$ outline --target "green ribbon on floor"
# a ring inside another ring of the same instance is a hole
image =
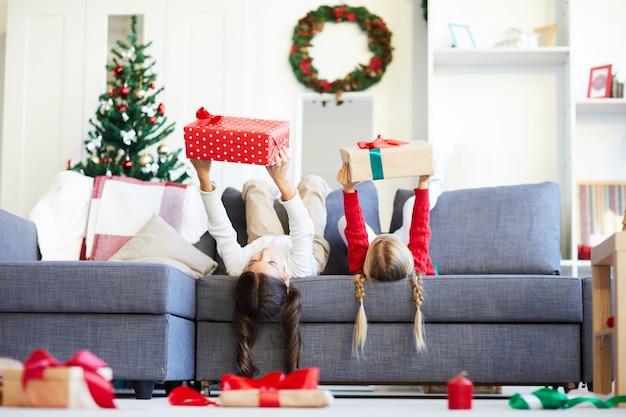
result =
[[[626,403],[626,396],[616,396],[604,401],[598,398],[592,397],[579,397],[569,398],[567,395],[550,388],[543,388],[528,394],[514,394],[509,400],[509,405],[515,409],[563,409],[570,408],[582,403],[589,403],[600,409],[612,408],[619,403]]]

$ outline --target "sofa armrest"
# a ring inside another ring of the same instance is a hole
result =
[[[0,209],[0,261],[30,261],[40,259],[38,248],[38,244],[36,227],[34,223],[30,221],[12,214],[4,210]]]

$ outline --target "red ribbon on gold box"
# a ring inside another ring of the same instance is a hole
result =
[[[358,142],[356,147],[340,147],[340,154],[343,162],[349,165],[349,181],[354,182],[393,178],[399,178],[424,175],[430,175],[434,174],[432,145],[424,141],[414,141],[408,142],[391,139],[384,139],[379,135],[373,142]]]
[[[286,375],[281,372],[270,373],[261,378],[257,379],[243,377],[232,374],[225,374],[221,380],[221,387],[222,391],[219,396],[219,402],[212,401],[189,387],[177,387],[170,394],[168,398],[171,405],[204,406],[211,405],[229,407],[322,407],[330,405],[334,399],[330,391],[318,389],[319,373],[319,368],[305,368]]]
[[[64,363],[60,362],[42,348],[32,352],[29,358],[25,361],[23,370],[6,370],[4,375],[2,406],[10,407],[80,408],[115,408],[111,369],[100,359],[87,350],[81,350]]]
[[[212,115],[202,107],[196,113],[197,120],[185,126],[184,133],[186,154],[189,159],[198,159],[261,165],[269,165],[273,164],[280,148],[289,146],[289,122],[259,119]]]

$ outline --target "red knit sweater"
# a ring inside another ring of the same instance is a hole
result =
[[[416,189],[414,191],[416,197],[412,217],[408,247],[412,254],[414,259],[415,271],[424,275],[435,275],[435,271],[429,256],[429,245],[431,234],[429,223],[430,210],[428,189]],[[344,193],[344,209],[346,220],[345,236],[348,243],[348,260],[351,273],[356,273],[362,271],[369,244],[365,222],[358,198],[358,190],[353,193]]]

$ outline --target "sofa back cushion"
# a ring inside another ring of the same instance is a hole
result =
[[[431,212],[430,223],[432,232],[430,254],[442,275],[461,274],[560,274],[560,190],[558,184],[551,182],[444,191]],[[402,222],[402,206],[408,197],[414,194],[412,190],[397,190],[390,230],[396,230]]]
[[[30,221],[0,209],[0,261],[31,261],[39,259],[38,242],[36,227],[34,223]]]

